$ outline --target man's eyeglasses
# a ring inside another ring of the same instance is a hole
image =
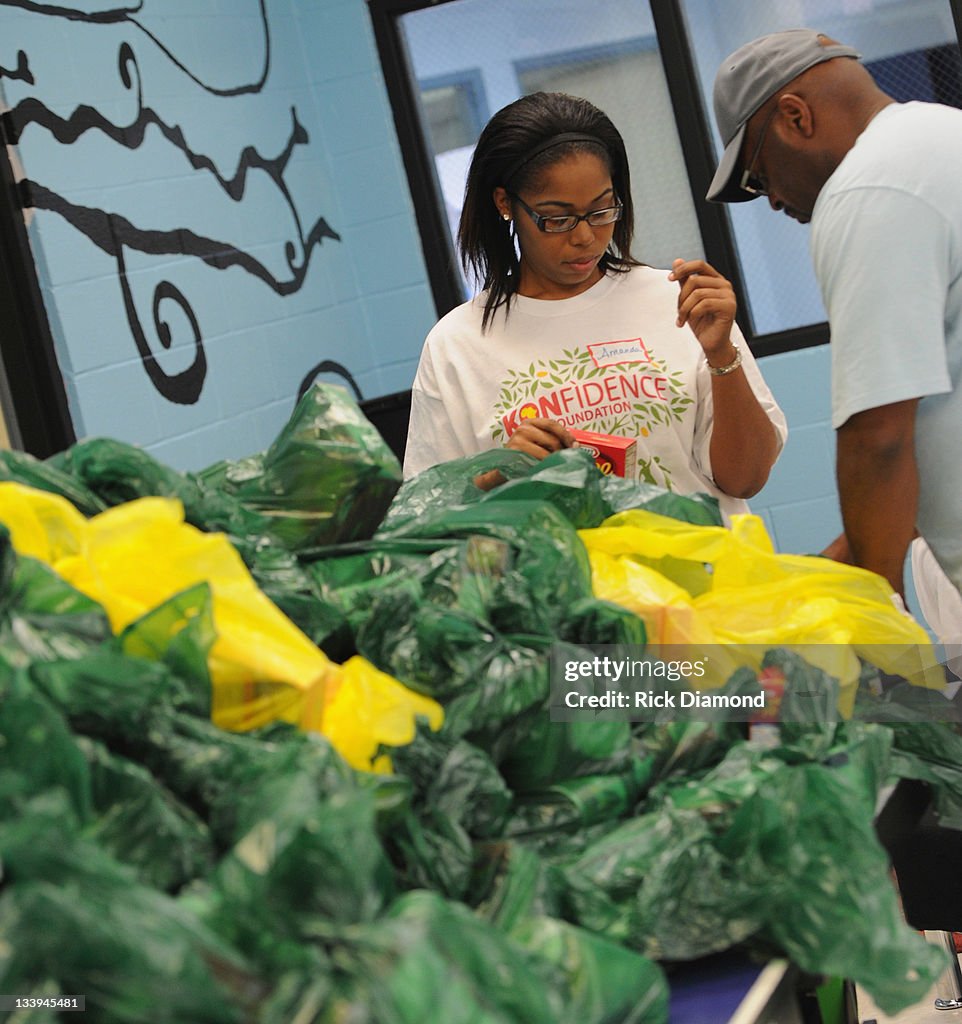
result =
[[[530,217],[540,231],[547,233],[562,233],[572,231],[581,221],[585,221],[592,227],[606,226],[619,220],[623,212],[623,207],[620,202],[615,206],[594,210],[582,215],[577,214],[544,216],[535,211],[517,195],[513,193],[508,193],[512,199],[516,200]]]
[[[754,174],[754,169],[762,148],[769,127],[774,116],[778,109],[777,103],[768,114],[763,124],[750,160],[740,179],[739,185],[741,189],[753,195],[760,196],[768,195],[768,184]]]

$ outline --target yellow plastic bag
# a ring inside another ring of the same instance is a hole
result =
[[[737,662],[758,667],[763,652],[772,647],[791,647],[841,681],[840,713],[851,713],[859,672],[859,656],[887,672],[936,689],[945,683],[927,632],[892,604],[893,588],[879,575],[819,557],[777,554],[759,516],[734,515],[731,529],[690,524],[642,510],[618,513],[597,528],[579,531],[591,558],[594,594],[633,609],[644,619],[651,643],[657,647],[724,645]]]
[[[432,729],[439,730],[444,715],[439,704],[406,688],[397,680],[377,668],[360,656],[353,656],[341,666],[335,684],[329,688],[323,708],[306,708],[301,720],[302,727],[323,732],[348,762],[356,767],[371,767],[374,771],[391,772],[390,758],[377,754],[381,745],[396,747],[407,745],[415,738],[416,717],[424,718]]]
[[[644,620],[649,642],[661,645],[682,646],[717,643],[712,629],[696,609],[691,596],[687,590],[644,562],[627,555],[620,556],[592,546],[593,540],[586,539],[595,592],[606,599],[629,609]],[[589,535],[596,531],[584,531]]]
[[[279,719],[324,733],[353,766],[368,769],[379,744],[401,736],[405,744],[413,738],[415,717],[424,715],[435,729],[440,725],[441,709],[436,703],[414,693],[359,658],[342,667],[335,664],[260,591],[236,550],[223,534],[203,532],[184,522],[182,504],[172,499],[144,498],[112,508],[87,521],[65,498],[13,483],[0,483],[0,519],[8,528],[16,551],[43,560],[71,584],[103,606],[116,633],[184,589],[205,581],[210,586],[216,639],[207,658],[212,684],[212,719],[223,728],[242,732]]]

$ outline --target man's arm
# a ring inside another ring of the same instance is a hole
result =
[[[904,597],[903,566],[908,547],[915,533],[918,497],[918,478],[914,446],[914,430],[918,399],[913,399],[862,411],[850,417],[837,431],[837,478],[843,523],[854,563],[884,576],[898,593]]]

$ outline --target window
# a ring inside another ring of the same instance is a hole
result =
[[[468,164],[474,145],[487,118],[483,97],[483,87],[480,73],[475,71],[441,79],[419,80],[418,85],[421,116],[434,167],[452,248],[454,249]],[[461,281],[466,296],[470,290],[467,282]]]
[[[463,299],[466,287],[454,263],[452,242],[468,163],[482,120],[518,96],[539,89],[557,89],[583,95],[605,110],[622,132],[628,149],[636,211],[636,256],[649,264],[667,266],[673,257],[703,255],[732,280],[738,296],[740,324],[758,355],[827,342],[827,326],[808,251],[808,229],[771,212],[763,202],[719,206],[703,200],[722,149],[711,111],[711,92],[717,64],[743,42],[768,32],[807,24],[856,47],[882,87],[900,100],[927,99],[962,106],[962,77],[956,26],[962,22],[962,0],[607,0],[602,6],[556,0],[369,0],[419,216],[439,314]],[[405,91],[415,79],[439,88],[470,79],[474,106],[463,96],[438,95],[434,114],[425,89],[421,122],[405,110]],[[481,112],[472,133],[465,130],[472,110]],[[444,142],[432,118],[447,125]]]
[[[962,107],[962,66],[958,46],[953,43],[898,54],[867,62],[868,67],[880,87],[900,102],[911,100],[924,100]]]

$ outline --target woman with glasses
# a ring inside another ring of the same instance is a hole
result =
[[[457,241],[465,270],[482,284],[481,294],[446,314],[428,335],[414,384],[405,462],[406,477],[443,461],[503,445],[540,458],[575,443],[569,430],[579,428],[637,440],[639,478],[684,493],[699,491],[717,495],[725,513],[745,510],[744,500],[762,488],[786,436],[786,424],[734,322],[736,303],[730,283],[702,260],[676,260],[670,271],[646,267],[631,256],[633,209],[624,141],[608,117],[586,100],[558,93],[534,93],[498,111],[480,135],[469,170]],[[500,482],[497,472],[477,481],[486,488]]]

